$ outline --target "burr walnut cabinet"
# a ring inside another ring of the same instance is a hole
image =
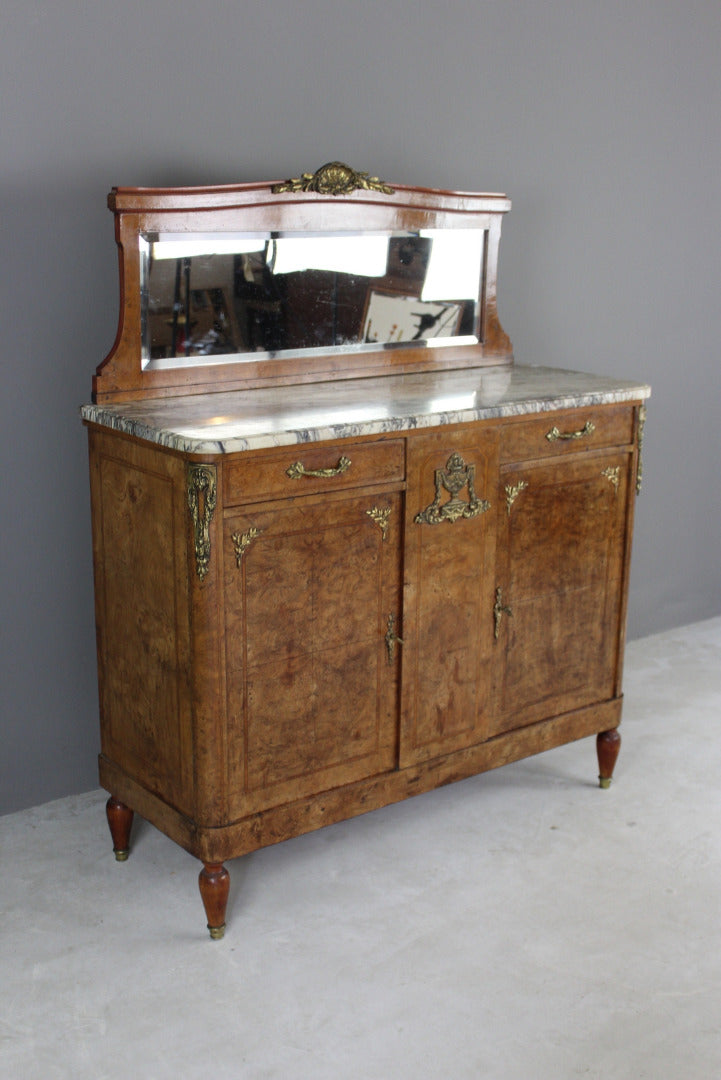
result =
[[[211,937],[223,936],[229,881],[225,860],[578,738],[596,734],[602,787],[609,785],[620,742],[622,659],[634,499],[640,480],[640,445],[647,387],[606,377],[515,365],[496,311],[495,286],[500,217],[511,205],[504,198],[395,188],[336,163],[285,184],[165,191],[117,189],[111,194],[121,265],[121,319],[115,347],[96,375],[93,404],[81,410],[89,433],[101,728],[100,770],[116,858],[127,858],[133,811],[141,814],[201,861],[200,886]],[[439,284],[429,285],[433,261],[445,246],[451,252]],[[379,239],[373,259],[352,250],[355,237]]]

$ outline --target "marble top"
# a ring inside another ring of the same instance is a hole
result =
[[[558,409],[647,399],[651,389],[643,383],[546,367],[513,365],[505,366],[398,375],[167,398],[153,398],[116,404],[84,405],[80,411],[83,419],[175,450],[200,454],[220,454],[252,449],[378,434],[502,417],[546,412]]]

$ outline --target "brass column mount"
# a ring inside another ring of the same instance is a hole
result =
[[[434,473],[435,497],[432,503],[424,510],[416,515],[414,522],[435,525],[445,521],[453,523],[462,518],[467,519],[488,511],[491,505],[488,501],[477,496],[474,487],[475,465],[467,465],[459,453],[453,452],[449,458],[444,469],[436,469]],[[468,491],[468,503],[457,496],[465,486]],[[452,497],[441,506],[442,492],[444,488]]]
[[[638,418],[638,434],[637,438],[638,444],[637,473],[636,471],[636,495],[641,494],[643,469],[642,456],[644,429],[647,413],[647,406],[644,404],[639,407]]]
[[[304,173],[300,176],[272,186],[272,193],[277,194],[291,192],[313,192],[323,195],[339,196],[349,194],[356,190],[376,191],[385,194],[394,194],[394,189],[377,177],[371,176],[366,172],[358,172],[342,162],[334,161],[321,166],[315,173]]]
[[[242,534],[236,533],[231,534],[231,538],[234,546],[237,566],[240,570],[243,556],[246,550],[252,542],[262,531],[262,530],[252,526],[248,531]]]
[[[366,510],[366,514],[378,525],[381,530],[382,536],[382,541],[385,542],[387,538],[390,516],[392,508],[380,508],[375,506]]]
[[[496,590],[494,609],[494,639],[498,641],[503,614],[505,614],[512,618],[512,609],[507,605],[503,606],[502,595],[502,590],[499,586]]]
[[[217,468],[213,465],[190,463],[187,470],[187,493],[194,533],[194,548],[196,564],[196,572],[201,583],[208,572],[211,551],[210,526],[216,505],[217,493]]]
[[[392,667],[395,657],[395,648],[396,644],[404,644],[403,640],[395,634],[395,618],[392,613],[388,615],[387,626],[387,630],[385,636],[385,641],[388,657],[388,665]]]
[[[508,516],[510,516],[512,505],[519,494],[528,487],[528,481],[521,480],[517,485],[505,485],[506,503]]]

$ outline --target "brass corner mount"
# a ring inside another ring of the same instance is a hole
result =
[[[349,194],[356,190],[378,191],[384,194],[394,194],[394,189],[374,176],[369,176],[368,172],[357,172],[342,162],[334,161],[321,166],[315,173],[304,173],[300,176],[272,186],[273,194],[292,192],[315,192],[322,195],[336,196]]]

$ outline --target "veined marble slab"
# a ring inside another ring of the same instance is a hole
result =
[[[293,386],[286,386],[99,405],[84,405],[80,411],[83,419],[172,449],[195,454],[218,454],[269,447],[378,434],[568,408],[645,399],[651,394],[648,385],[618,379],[545,367],[513,366],[397,375]]]

